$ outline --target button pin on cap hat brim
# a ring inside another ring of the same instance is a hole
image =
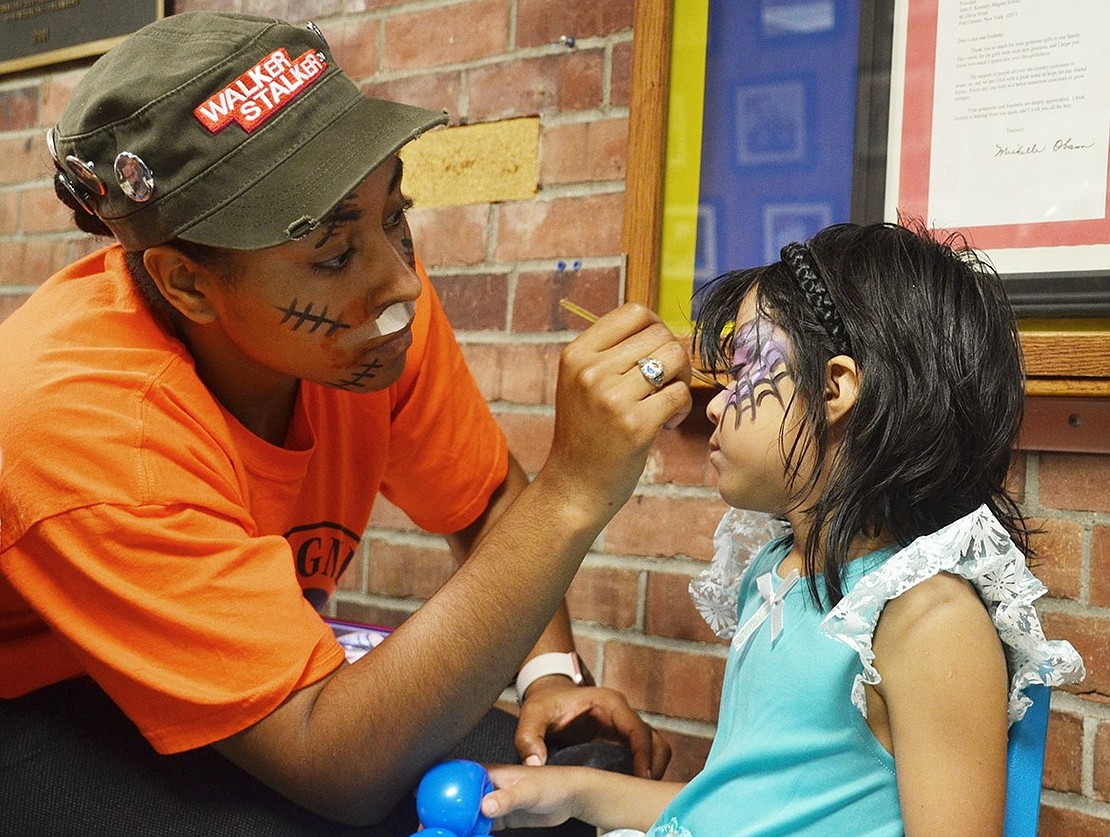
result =
[[[139,156],[127,151],[123,151],[118,154],[114,162],[113,168],[118,184],[125,195],[137,203],[145,203],[153,197],[155,184],[153,173],[143,160]]]
[[[65,159],[65,166],[73,175],[90,193],[94,197],[103,197],[106,193],[106,188],[96,173],[93,162],[86,162],[73,155],[68,155]]]
[[[327,46],[327,41],[323,33],[315,22],[309,20],[305,26],[308,30],[312,32]]]
[[[46,140],[49,153],[56,166],[61,167],[62,165],[62,160],[60,159],[56,145],[55,132],[55,128],[51,127],[47,133]]]

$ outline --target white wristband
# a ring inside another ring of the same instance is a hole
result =
[[[585,682],[576,652],[552,652],[538,655],[523,665],[516,678],[515,683],[519,703],[523,703],[528,688],[539,678],[554,674],[563,675],[571,679],[576,686]]]

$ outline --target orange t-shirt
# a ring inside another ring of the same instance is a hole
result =
[[[160,752],[177,752],[219,740],[265,717],[293,691],[317,680],[338,666],[345,655],[318,614],[357,548],[379,490],[429,532],[450,533],[476,520],[507,473],[507,444],[470,375],[425,273],[405,372],[387,391],[359,395],[303,382],[285,447],[273,446],[250,433],[225,411],[200,381],[186,348],[157,324],[131,282],[118,246],[98,251],[51,278],[0,326],[0,451],[0,697],[11,698],[86,672],[116,701]]]

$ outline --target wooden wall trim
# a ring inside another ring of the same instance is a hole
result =
[[[673,9],[672,0],[637,0],[634,25],[625,209],[622,234],[622,249],[626,257],[626,299],[641,302],[653,309],[657,307],[661,244],[665,155],[666,151],[667,109]]]

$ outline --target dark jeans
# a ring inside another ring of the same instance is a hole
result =
[[[382,825],[360,828],[338,824],[312,813],[279,795],[208,747],[169,756],[157,755],[129,720],[91,680],[84,678],[50,686],[16,700],[0,700],[0,835],[59,837],[159,837],[171,835],[198,837],[330,837],[334,835],[362,835],[370,837],[406,837],[417,828],[413,796],[409,793]],[[519,761],[513,743],[515,717],[493,709],[448,757],[514,764]],[[524,833],[582,837],[597,834],[595,829],[574,821],[556,829],[528,831]]]

